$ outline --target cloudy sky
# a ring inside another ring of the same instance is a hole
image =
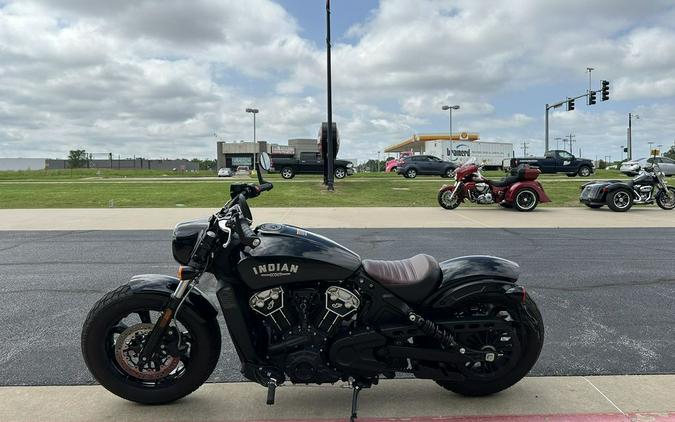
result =
[[[93,152],[152,157],[215,157],[215,131],[226,140],[251,139],[252,123],[244,108],[258,107],[258,139],[284,143],[288,138],[314,137],[325,114],[324,0],[17,0],[0,0],[0,157],[62,157],[77,147]],[[611,80],[611,100],[591,107],[579,100],[575,112],[557,111],[551,115],[551,141],[573,132],[584,157],[619,156],[625,143],[628,112],[640,114],[633,124],[635,155],[645,155],[648,141],[671,146],[675,141],[675,2],[668,0],[563,0],[478,1],[474,0],[333,0],[333,60],[334,116],[342,136],[341,157],[366,158],[414,133],[448,131],[448,115],[440,109],[443,104],[460,104],[453,120],[453,129],[479,132],[483,140],[512,142],[518,154],[524,141],[532,152],[543,152],[544,104],[583,93],[588,88],[587,66],[594,67],[593,86],[597,90],[601,79]]]

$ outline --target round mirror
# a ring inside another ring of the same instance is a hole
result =
[[[264,152],[260,153],[259,158],[260,167],[266,171],[269,171],[271,167],[271,160],[270,156],[267,152]]]

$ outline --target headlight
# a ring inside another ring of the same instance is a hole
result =
[[[348,168],[349,168],[353,167],[353,163],[349,163],[345,166]]]

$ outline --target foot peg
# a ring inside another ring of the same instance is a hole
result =
[[[275,402],[275,396],[276,386],[277,388],[276,380],[272,378],[273,379],[270,379],[267,385],[268,389],[267,395],[267,399],[266,404],[269,405],[273,405]]]

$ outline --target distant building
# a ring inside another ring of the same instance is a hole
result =
[[[46,159],[42,158],[0,158],[0,171],[10,171],[41,170],[45,169]]]
[[[295,138],[297,139],[289,139],[287,145],[273,144],[263,141],[258,141],[255,146],[253,142],[222,142],[224,141],[217,142],[217,165],[218,169],[226,167],[231,168],[235,168],[239,166],[246,166],[253,167],[254,154],[258,154],[262,152],[267,152],[274,158],[299,158],[301,152],[319,152],[317,139]]]
[[[169,159],[165,160],[157,159],[145,159],[141,158],[131,159],[113,159],[104,159],[88,160],[82,167],[86,168],[103,169],[118,169],[122,170],[145,169],[151,169],[171,171],[195,171],[199,170],[199,164],[197,163],[182,159]],[[69,169],[69,161],[65,159],[47,159],[44,168],[51,169]]]

